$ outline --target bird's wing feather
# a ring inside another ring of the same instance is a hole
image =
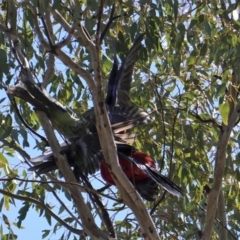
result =
[[[80,169],[84,169],[84,171],[87,175],[87,173],[94,174],[99,168],[99,162],[102,161],[102,153],[97,133],[91,133],[87,134],[78,140],[75,145],[75,150],[77,154],[77,155],[81,155],[81,163],[78,164],[82,165]]]
[[[110,122],[112,126],[112,128],[117,128],[117,127],[122,125],[124,126],[128,125],[129,126],[127,129],[144,125],[148,124],[152,121],[151,120],[148,114],[140,108],[133,106],[113,106],[111,107],[107,107],[107,109],[109,117]],[[130,122],[131,124],[131,125],[129,124]]]
[[[144,170],[145,174],[146,173],[156,182],[163,188],[170,193],[181,198],[184,194],[181,188],[179,187],[173,182],[168,178],[160,173],[156,170],[151,167],[148,166],[148,165],[144,165],[147,167]]]
[[[105,103],[110,106],[114,106],[116,105],[117,97],[117,91],[119,83],[119,78],[117,78],[118,72],[118,61],[116,55],[114,58],[113,66],[109,76],[107,91],[106,100],[105,98]]]
[[[131,99],[130,98],[130,92],[132,79],[133,69],[137,59],[138,52],[142,45],[141,46],[141,41],[142,41],[145,35],[146,34],[141,34],[135,41],[133,45],[129,51],[119,70],[117,78],[120,78],[115,81],[119,83],[118,92],[118,104],[123,105],[129,105]]]

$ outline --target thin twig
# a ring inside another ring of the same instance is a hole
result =
[[[49,146],[49,144],[46,138],[37,133],[37,132],[30,127],[22,117],[22,116],[18,108],[14,97],[10,97],[9,94],[6,93],[17,115],[25,127],[35,135],[40,138],[44,143],[45,141],[46,146]]]
[[[49,208],[42,202],[37,200],[37,199],[29,197],[17,195],[7,191],[0,189],[0,193],[6,196],[26,202],[30,202],[35,204],[39,206],[42,210],[43,209],[58,222],[68,229],[70,231],[74,233],[79,235],[80,236],[85,236],[85,232],[82,230],[77,229],[72,227],[65,222],[53,212],[52,212],[50,208]]]
[[[156,92],[155,90],[157,96],[159,100],[160,107],[162,119],[163,131],[164,136],[163,141],[162,150],[163,148],[162,153],[162,159],[160,168],[160,172],[164,167],[165,154],[166,144],[166,137],[167,133],[166,135],[165,121],[164,114],[163,105],[161,99],[161,97],[158,91],[157,92],[157,87],[155,88],[156,90]],[[157,85],[156,81],[156,77],[154,78],[155,82],[155,85]]]
[[[165,194],[166,196],[167,191],[164,191],[164,192],[160,198],[155,202],[153,207],[152,208],[150,212],[150,215],[152,215],[155,211],[158,205],[165,199]]]
[[[120,16],[113,17],[115,10],[115,2],[112,6],[112,7],[109,19],[104,29],[101,34],[100,39],[100,44],[101,44],[103,40],[111,25],[114,20]]]
[[[173,120],[172,130],[171,134],[172,138],[171,142],[171,146],[170,155],[171,153],[169,168],[169,176],[171,176],[172,168],[173,155],[174,151],[174,144],[175,136],[174,138],[175,134],[174,136],[175,128],[175,126],[177,122],[177,117],[179,113],[179,108],[181,101],[181,95],[180,95],[178,103],[178,106],[176,110],[176,113]],[[177,85],[177,87],[179,91],[180,94],[180,89],[178,87]]]
[[[108,212],[100,199],[98,195],[98,194],[92,192],[88,194],[90,195],[90,197],[92,200],[92,202],[97,204],[100,209],[101,213],[102,214],[99,214],[105,224],[111,238],[116,238],[116,233],[115,233],[113,225]],[[88,188],[93,190],[93,188],[91,184],[87,178],[82,174],[80,175],[85,184]]]
[[[101,43],[100,38],[100,32],[102,17],[103,12],[103,8],[105,0],[100,0],[100,5],[98,13],[98,20],[97,24],[96,37],[96,45],[99,45]]]
[[[38,17],[40,18],[43,25],[44,31],[45,29],[45,34],[48,40],[48,42],[51,48],[53,49],[54,45],[53,40],[51,36],[49,28],[44,19],[42,15],[43,14],[39,12],[40,10],[40,4],[41,4],[39,0],[38,1],[38,7],[36,12]]]
[[[236,238],[233,234],[227,227],[227,226],[222,223],[219,219],[215,217],[215,219],[222,227],[226,229],[229,234],[233,237],[233,239],[237,240],[239,238]],[[206,211],[202,206],[197,203],[196,204],[202,211],[206,212]]]
[[[215,126],[217,126],[222,132],[222,127],[216,120],[212,118],[204,119],[198,114],[192,111],[190,111],[188,112],[198,120],[203,123],[211,123]]]
[[[75,186],[79,187],[80,188],[85,191],[91,192],[95,194],[100,195],[104,197],[108,198],[116,202],[117,202],[121,203],[121,200],[119,200],[108,195],[102,193],[98,191],[93,189],[94,188],[90,188],[87,186],[83,186],[78,183],[72,182],[66,182],[58,180],[55,181],[51,180],[52,181],[34,180],[24,179],[16,177],[10,177],[6,178],[0,178],[0,181],[9,181],[16,180],[24,182],[30,182],[44,184],[58,184],[58,185],[66,188],[68,185]]]

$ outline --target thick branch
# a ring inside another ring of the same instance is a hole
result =
[[[101,105],[94,99],[95,112],[97,121],[97,128],[102,149],[103,149],[104,157],[107,163],[111,165],[111,169],[114,175],[114,180],[122,196],[125,203],[130,207],[137,219],[141,227],[142,232],[145,239],[159,239],[155,226],[143,203],[141,198],[127,178],[120,167],[118,161],[115,144],[114,145],[113,136],[111,130],[107,113],[104,105],[100,108]]]
[[[63,27],[66,32],[71,33],[73,28],[68,24],[68,23],[58,11],[52,8],[53,7],[49,5],[49,9],[51,12],[56,22],[57,22]],[[74,31],[72,34],[76,37],[74,38],[79,38],[79,33],[78,31]]]
[[[59,48],[56,48],[55,50],[56,54],[56,58],[57,56],[65,65],[66,66],[74,71],[79,75],[84,78],[91,90],[92,89],[95,87],[95,84],[90,73],[83,69],[68,56]]]
[[[99,55],[100,53],[100,49],[99,42],[94,45],[92,41],[88,37],[81,24],[79,26],[79,32],[84,44],[89,52],[91,57],[92,63],[94,67],[94,75],[97,86],[92,88],[93,87],[89,86],[93,94],[94,106],[95,114],[97,122],[96,125],[97,129],[102,150],[106,161],[111,167],[114,177],[115,182],[122,196],[124,201],[131,209],[134,213],[141,227],[142,232],[145,239],[159,239],[155,226],[144,205],[142,200],[125,175],[119,165],[116,151],[116,147],[114,141],[112,132],[106,108],[103,102],[103,98],[101,88],[101,72]]]
[[[55,136],[52,128],[45,114],[41,112],[37,112],[37,114],[48,140],[55,157],[57,160],[56,162],[58,166],[66,181],[67,182],[73,182],[77,183],[77,182],[71,169],[66,159],[66,157],[60,154],[60,147],[58,142]],[[91,236],[96,239],[106,239],[106,235],[98,228],[94,221],[94,219],[88,207],[85,203],[80,191],[79,188],[74,187],[71,185],[69,185],[69,190],[70,190],[77,209],[80,217],[82,221],[84,229],[88,234],[90,236]]]
[[[222,186],[222,180],[225,166],[226,156],[226,152],[229,139],[231,133],[233,128],[235,125],[235,123],[239,117],[240,111],[240,103],[238,103],[229,119],[228,126],[224,127],[222,135],[221,134],[220,139],[217,151],[217,157],[216,162],[215,175],[213,185],[208,197],[207,212],[206,217],[204,234],[202,238],[202,240],[206,240],[210,239],[215,217],[217,205],[218,205],[218,198],[221,186]]]
[[[225,226],[227,226],[226,213],[225,206],[225,202],[224,195],[222,190],[220,190],[218,202],[218,218],[221,223],[220,225],[219,223],[219,239],[223,240],[227,240],[227,230]]]
[[[91,75],[80,67],[70,59],[67,55],[62,52],[60,48],[55,48],[54,51],[59,59],[66,65],[86,80],[94,96],[94,103],[97,122],[97,128],[100,139],[101,146],[103,150],[105,159],[111,166],[112,171],[116,179],[116,183],[122,195],[124,200],[133,211],[139,222],[145,239],[159,239],[156,229],[140,197],[119,166],[113,138],[106,109],[102,101],[100,62],[100,49],[99,42],[96,47],[89,38],[81,23],[79,26],[79,33],[85,45],[91,56],[92,64],[94,67],[94,71],[95,83],[93,80]],[[95,239],[106,239],[107,237],[96,225],[90,211],[84,201],[78,188],[68,185],[77,208],[85,230],[89,235]],[[54,156],[57,160],[57,164],[67,182],[76,182],[73,174],[64,156],[60,154],[60,148],[49,122],[44,113],[38,112],[38,116],[46,134],[50,145],[54,153]],[[9,38],[14,42],[14,46],[17,54],[15,55],[24,70],[25,79],[27,79],[34,83],[31,73],[30,74],[28,63],[22,54],[20,48],[20,42],[15,35],[14,38]],[[41,33],[38,21],[35,18],[36,31],[39,38],[44,47],[48,50],[53,50],[46,41]],[[76,11],[74,14],[74,19],[78,17]],[[79,4],[79,2],[75,0],[75,4]]]

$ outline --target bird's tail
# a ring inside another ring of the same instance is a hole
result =
[[[38,157],[39,161],[40,159],[44,160],[48,160],[35,165],[28,169],[30,171],[34,171],[38,174],[44,174],[49,172],[54,171],[58,169],[58,167],[53,156],[53,154],[46,159],[45,155],[42,155]]]
[[[147,168],[146,170],[149,176],[163,188],[170,193],[176,196],[181,197],[184,195],[183,190],[178,186],[174,183],[168,178],[160,173],[156,170],[152,168],[147,166]]]
[[[153,201],[155,200],[159,190],[158,189],[158,185],[155,181],[150,178],[146,179],[144,179],[144,180],[133,183],[135,187],[135,188],[138,192],[142,198],[148,201]]]
[[[34,171],[38,173],[39,174],[44,174],[49,172],[54,171],[58,169],[53,153],[51,150],[49,150],[43,153],[43,154],[29,160],[35,165],[28,169],[30,171]],[[71,156],[71,147],[70,143],[65,143],[65,142],[61,144],[60,143],[61,148],[61,152],[62,154],[66,154],[67,159],[71,167],[74,163],[74,162]]]

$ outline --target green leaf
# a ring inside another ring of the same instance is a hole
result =
[[[178,16],[179,2],[178,0],[174,0],[173,4],[173,8],[174,16],[176,19]]]
[[[174,71],[178,77],[180,74],[180,68],[181,60],[181,56],[180,54],[176,54],[172,60],[172,64]]]
[[[2,153],[0,153],[0,168],[5,167],[8,163],[7,159],[4,157]]]
[[[232,48],[233,46],[234,48],[237,44],[238,42],[238,38],[234,33],[231,37]]]
[[[25,229],[22,225],[20,228],[18,226],[16,222],[13,222],[13,224],[14,226],[19,228],[19,229]]]
[[[193,18],[190,23],[188,30],[189,28],[189,30],[195,26],[199,23],[199,20],[195,18]]]
[[[2,214],[4,222],[7,226],[8,230],[9,229],[11,224],[10,223],[6,215],[4,214]]]
[[[200,50],[200,56],[206,57],[207,52],[208,48],[208,44],[206,41],[202,46]]]
[[[8,235],[7,233],[4,237],[6,237],[7,240],[16,240],[18,236],[14,234],[10,233]],[[4,239],[5,238],[3,238],[3,239]],[[1,240],[2,240],[2,239],[1,238]]]
[[[51,231],[52,230],[43,230],[42,233],[43,231],[42,238],[42,239],[46,238],[49,234]]]
[[[49,225],[51,226],[51,216],[46,210],[45,212],[45,216]]]
[[[23,207],[19,210],[18,214],[19,213],[17,225],[20,229],[22,222],[26,217],[28,212],[31,205],[31,204],[28,203],[30,202],[23,202]]]
[[[59,216],[65,209],[63,206],[60,206],[58,213]]]
[[[10,198],[6,196],[4,198],[4,206],[6,210],[9,210],[10,208]]]
[[[212,32],[211,27],[208,21],[207,20],[204,24],[206,34],[208,34],[211,38],[211,34]]]
[[[222,118],[222,122],[226,125],[228,125],[229,111],[230,111],[229,104],[230,103],[226,102],[220,105],[219,106],[219,110]]]

